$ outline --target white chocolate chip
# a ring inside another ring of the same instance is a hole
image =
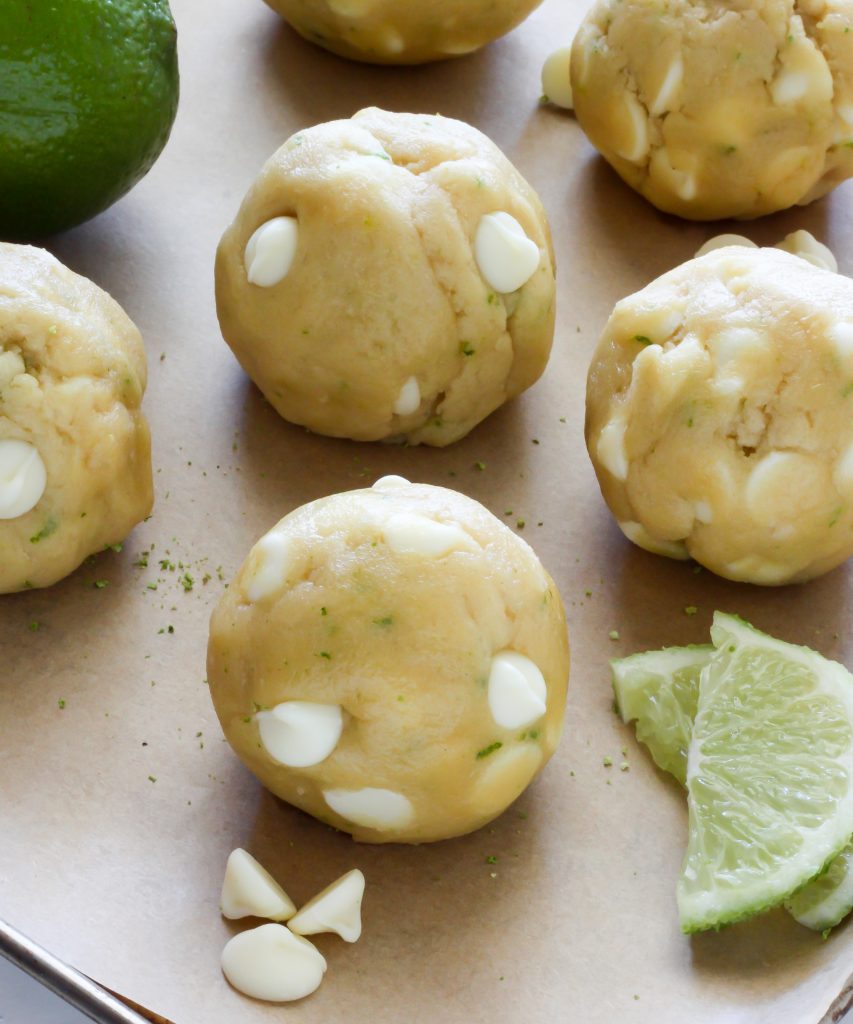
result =
[[[418,410],[421,402],[421,394],[417,379],[413,375],[404,383],[396,400],[393,406],[394,413],[399,416],[407,416],[412,414]]]
[[[623,103],[628,137],[624,146],[617,151],[619,156],[630,162],[638,163],[644,160],[649,151],[648,125],[645,111],[635,95],[629,92],[624,94]]]
[[[474,254],[479,270],[489,286],[499,293],[508,294],[520,288],[532,277],[540,263],[540,252],[536,243],[527,237],[520,223],[507,212],[494,212],[481,217],[475,237]]]
[[[323,796],[328,806],[341,817],[359,826],[381,830],[401,829],[410,824],[414,817],[414,809],[408,798],[401,794],[387,789],[367,787],[359,790],[346,790],[340,789],[324,791]]]
[[[272,531],[260,539],[251,551],[249,558],[249,571],[244,583],[244,590],[250,602],[258,602],[274,594],[285,585],[292,555],[292,543],[283,533]]]
[[[406,487],[411,486],[410,481],[401,476],[395,475],[387,475],[380,478],[372,485],[372,489],[381,492],[386,492],[395,491]]]
[[[713,511],[710,504],[706,501],[699,501],[694,504],[694,514],[697,521],[706,525],[711,523],[713,519]]]
[[[284,921],[296,914],[296,907],[283,889],[255,858],[242,848],[237,848],[229,855],[221,893],[220,906],[223,916],[229,919],[238,919],[250,916],[260,917],[275,921]]]
[[[24,515],[33,509],[41,499],[46,488],[47,476],[45,465],[37,449],[32,444],[18,440],[0,440],[0,520],[11,520]]]
[[[828,328],[827,336],[833,347],[838,358],[843,365],[851,365],[853,361],[853,324],[849,321],[837,321]]]
[[[759,556],[751,555],[738,560],[725,566],[727,575],[737,580],[768,585],[773,585],[788,581],[791,575],[791,566],[769,562]]]
[[[678,106],[678,98],[683,79],[683,59],[679,49],[666,71],[656,95],[649,103],[649,111],[654,117],[674,109]]]
[[[650,160],[649,169],[651,174],[662,181],[684,201],[690,201],[695,197],[697,190],[697,183],[695,173],[682,167],[676,167],[671,161],[670,155],[665,147],[660,147],[654,151]]]
[[[405,41],[402,35],[390,26],[385,26],[380,33],[380,46],[386,53],[394,55],[402,53],[405,48]]]
[[[295,217],[275,217],[260,226],[251,236],[246,246],[244,260],[248,281],[252,284],[262,287],[270,287],[279,283],[290,271],[296,252],[298,240],[298,222]]]
[[[627,479],[629,467],[625,445],[626,422],[623,416],[616,416],[606,424],[599,435],[596,450],[598,458],[603,467],[618,480],[623,481]]]
[[[781,241],[775,244],[775,248],[786,251],[803,259],[822,269],[838,273],[838,266],[834,256],[830,249],[815,238],[810,232],[802,229],[789,234]]]
[[[770,91],[773,102],[777,105],[782,105],[792,103],[802,98],[808,93],[811,83],[810,77],[805,71],[791,70],[782,70],[770,85]]]
[[[759,248],[756,244],[747,237],[741,235],[729,233],[714,236],[706,241],[695,254],[695,259],[708,253],[724,247],[733,246],[741,246],[749,248]]]
[[[737,363],[745,357],[767,347],[765,336],[755,330],[745,327],[728,327],[717,332],[708,339],[708,346],[717,368],[721,369],[732,363]]]
[[[11,383],[16,377],[26,372],[26,366],[24,360],[18,352],[9,350],[10,351],[0,351],[0,389]]]
[[[352,943],[358,940],[362,932],[361,907],[365,886],[365,878],[360,870],[354,869],[341,876],[303,906],[289,923],[289,927],[295,934],[308,935],[331,932],[337,934],[347,942]]]
[[[294,934],[281,924],[266,924],[234,936],[226,945],[221,956],[221,967],[226,978],[235,989],[251,997],[272,1002],[283,1002],[301,999],[315,991],[319,987],[326,969],[326,961],[315,947],[307,940]]]
[[[544,62],[541,75],[542,91],[546,99],[558,106],[569,110],[573,109],[573,98],[570,75],[571,46],[557,48]]]
[[[690,556],[683,541],[673,541],[656,538],[651,535],[640,522],[632,521],[623,521],[618,523],[619,528],[630,541],[646,551],[679,560],[689,560]]]
[[[853,444],[851,444],[841,456],[836,463],[833,473],[833,482],[839,493],[849,500],[853,500]]]
[[[547,689],[543,674],[532,660],[513,650],[504,650],[492,658],[488,682],[488,702],[492,716],[497,724],[508,729],[520,728],[532,724],[546,713]]]
[[[332,753],[340,739],[343,728],[343,715],[341,707],[336,704],[324,704],[305,701],[289,701],[280,704],[268,711],[258,711],[255,716],[258,723],[261,743],[269,755],[276,761],[289,767],[299,768],[312,766],[322,762]]]
[[[433,557],[441,557],[456,549],[472,550],[477,546],[471,537],[459,526],[440,523],[423,515],[408,513],[400,513],[389,518],[384,527],[383,531],[386,542],[391,549],[397,553],[422,555]]]

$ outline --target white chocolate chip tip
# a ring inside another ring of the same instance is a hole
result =
[[[571,45],[557,49],[551,53],[544,62],[541,75],[542,91],[544,99],[562,108],[573,110],[573,98],[570,75]]]
[[[286,921],[296,913],[296,907],[283,889],[258,861],[243,849],[237,848],[228,856],[220,901],[222,916],[233,920],[251,916],[264,918],[274,921]]]
[[[270,1002],[286,1002],[300,999],[314,992],[319,986],[327,967],[325,959],[307,939],[294,934],[282,924],[265,924],[241,933],[229,940],[222,953],[221,960],[222,971],[231,985],[245,995]]]
[[[273,530],[258,541],[249,556],[249,571],[244,584],[245,593],[250,602],[259,602],[275,594],[285,585],[291,560],[292,546],[290,540],[280,532]]]
[[[710,252],[729,246],[740,246],[750,248],[755,248],[759,247],[755,243],[745,236],[731,233],[726,233],[710,237],[696,252],[694,258],[700,257]]]
[[[837,261],[829,248],[818,240],[808,231],[802,229],[788,234],[785,238],[774,244],[773,248],[781,250],[797,256],[818,267],[838,273]],[[757,248],[756,244],[746,237],[738,234],[721,234],[708,239],[695,254],[697,258],[710,252],[728,246],[738,246]]]
[[[376,480],[371,489],[381,492],[390,492],[402,489],[411,485],[410,481],[401,476],[395,475],[386,475]]]
[[[330,756],[339,742],[343,728],[343,712],[339,705],[294,700],[281,703],[272,709],[257,712],[255,718],[258,724],[260,740],[264,748],[273,760],[289,767],[300,768],[312,766],[320,763]]]
[[[381,831],[405,828],[414,818],[414,809],[408,798],[401,794],[387,789],[368,787],[358,790],[348,790],[338,789],[324,791],[323,796],[328,806],[341,817],[356,825]]]
[[[460,526],[440,523],[426,516],[413,513],[399,513],[390,517],[385,524],[383,530],[386,543],[396,553],[439,558],[459,549],[474,550],[479,546]]]
[[[284,279],[291,269],[298,243],[298,222],[295,217],[284,216],[271,219],[260,226],[251,236],[246,246],[244,257],[244,263],[249,283],[262,287],[272,287]]]
[[[420,406],[421,402],[421,394],[417,379],[413,376],[408,378],[402,386],[398,396],[394,403],[393,408],[394,413],[399,416],[407,416],[416,412]]]
[[[506,650],[494,655],[491,664],[487,689],[489,707],[493,718],[499,726],[509,729],[521,728],[532,724],[546,713],[547,689],[543,675],[536,664],[529,658],[515,651]]]
[[[289,923],[288,927],[295,933],[301,935],[310,935],[329,932],[337,934],[347,942],[352,943],[358,940],[362,932],[361,907],[365,886],[365,877],[359,869],[353,869],[336,880],[302,907]]]
[[[481,217],[475,236],[474,253],[479,270],[488,285],[498,293],[507,294],[518,290],[532,277],[539,265],[540,259],[539,247],[525,233],[520,223],[507,212],[494,212]]]
[[[5,439],[0,441],[0,520],[12,520],[24,515],[33,509],[41,499],[46,488],[47,478],[46,468],[40,454],[34,445],[20,440]]]

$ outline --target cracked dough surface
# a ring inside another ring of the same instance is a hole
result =
[[[655,0],[598,0],[580,27],[572,48],[571,73],[576,115],[587,136],[622,178],[660,209],[690,219],[752,218],[817,199],[853,173],[853,4],[848,0],[735,0],[668,0],[663,6]]]
[[[153,501],[149,428],[140,407],[148,373],[141,335],[118,304],[92,282],[70,271],[45,250],[0,242],[0,441],[21,441],[37,449],[46,470],[46,486],[37,504],[22,516],[0,520],[0,593],[51,585],[77,568],[86,557],[124,539],[133,527],[149,514]]]
[[[674,269],[616,305],[593,356],[587,388],[587,443],[604,498],[626,535],[644,548],[678,558],[689,558],[730,579],[771,585],[805,580],[834,568],[853,552],[853,281],[783,251],[736,246],[718,249]]]
[[[275,795],[366,842],[422,842],[464,834],[492,820],[521,793],[553,753],[561,734],[569,667],[565,616],[557,588],[530,547],[480,504],[452,490],[397,480],[388,491],[375,488],[333,495],[296,509],[272,529],[288,546],[287,563],[257,601],[248,596],[263,557],[263,541],[254,548],[212,614],[207,679],[224,733],[240,758]],[[292,769],[275,761],[262,744],[256,713],[288,701],[310,701],[343,708],[343,732],[330,755],[313,766]],[[491,712],[488,680],[494,654],[509,649],[532,660],[544,676],[546,711],[515,729],[497,724]],[[323,794],[367,790],[385,791],[411,804],[409,820],[380,828],[366,826],[333,811]],[[431,554],[402,549],[393,525],[410,516],[423,517],[455,529],[459,536],[449,551]]]
[[[349,119],[317,125],[292,137],[266,163],[220,243],[216,264],[217,308],[223,335],[247,373],[284,418],[323,434],[365,440],[392,438],[439,446],[458,440],[503,403],[532,385],[545,369],[553,337],[555,309],[554,262],[548,223],[537,195],[496,146],[479,131],[462,122],[438,116],[388,113],[371,107]],[[496,210],[511,214],[540,250],[539,267],[518,291],[500,295],[486,283],[474,258],[473,242],[481,217]],[[249,239],[260,226],[279,215],[298,219],[299,241],[290,272],[275,287],[261,288],[248,282],[243,257]],[[415,411],[400,416],[393,409],[403,387],[414,376],[420,397]]]
[[[471,53],[508,32],[519,24],[540,4],[541,0],[435,0],[288,0],[267,0],[268,5],[282,16],[306,39],[348,58],[374,63],[414,64]]]

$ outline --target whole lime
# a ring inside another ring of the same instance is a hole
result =
[[[176,29],[167,0],[0,0],[0,239],[31,240],[76,225],[101,212],[129,190],[151,167],[168,139],[179,101]]]

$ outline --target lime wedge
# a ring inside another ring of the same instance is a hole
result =
[[[796,920],[807,927],[826,934],[853,910],[853,843],[850,843],[832,863],[825,873],[812,881],[786,902],[786,907]]]
[[[768,637],[734,616],[716,613],[711,635],[717,651],[701,674],[699,701],[688,756],[689,839],[677,895],[682,928],[687,934],[736,922],[783,902],[821,873],[853,836],[853,676],[842,666],[810,650]]]
[[[697,645],[644,652],[610,662],[617,709],[626,724],[634,720],[637,738],[646,745],[659,768],[672,774],[682,785],[686,784],[687,756],[698,699],[700,673],[710,660],[714,650],[710,645]]]

